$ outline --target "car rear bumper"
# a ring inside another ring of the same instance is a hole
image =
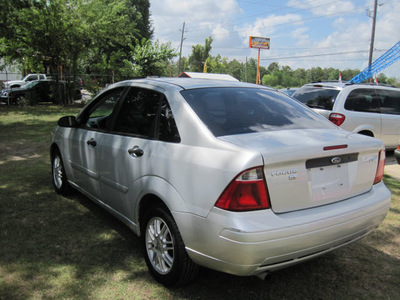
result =
[[[214,208],[206,218],[175,212],[173,214],[180,230],[190,257],[197,264],[213,269],[241,276],[255,275],[267,271],[271,271],[295,264],[333,250],[357,240],[370,232],[380,224],[387,214],[390,204],[390,192],[382,182],[374,186],[369,192],[350,199],[332,204],[304,210],[280,214],[275,214],[270,210],[234,213]]]

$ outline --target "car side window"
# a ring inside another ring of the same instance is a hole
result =
[[[180,140],[176,125],[169,105],[164,95],[156,91],[140,88],[132,88],[125,99],[116,118],[113,131],[125,134],[130,134],[146,138],[153,138],[165,141],[174,142],[179,142]]]
[[[116,88],[101,96],[101,97],[86,113],[83,117],[80,123],[87,128],[100,129],[105,130],[110,122],[110,116],[114,109],[124,90],[121,86],[120,88]]]
[[[29,77],[25,80],[28,81],[33,81],[38,79],[37,75],[32,75],[28,76]]]
[[[155,121],[160,97],[159,93],[149,90],[138,88],[132,88],[129,92],[124,101],[116,118],[113,130],[117,132],[125,133],[147,137],[154,137]]]
[[[351,91],[346,100],[345,107],[346,110],[361,112],[379,113],[379,104],[377,96],[374,89],[356,89]]]
[[[179,143],[180,141],[180,137],[176,124],[172,111],[166,98],[164,97],[163,96],[161,104],[159,124],[158,139],[162,141]]]
[[[379,96],[380,106],[380,112],[384,114],[393,114],[400,115],[400,92],[398,91],[388,90],[384,90],[378,89],[376,91]]]

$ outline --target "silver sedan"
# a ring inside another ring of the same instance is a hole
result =
[[[353,242],[368,234],[382,222],[389,209],[391,194],[382,181],[385,156],[382,141],[342,130],[293,99],[266,87],[237,82],[199,79],[169,78],[124,81],[110,86],[98,95],[76,116],[62,117],[53,132],[51,146],[52,176],[55,189],[58,193],[65,194],[78,190],[119,218],[137,234],[142,237],[146,263],[155,279],[167,286],[181,285],[194,279],[200,266],[242,276],[260,275],[304,261]]]

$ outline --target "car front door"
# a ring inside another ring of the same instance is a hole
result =
[[[101,96],[83,111],[79,118],[79,127],[72,130],[67,144],[69,145],[70,163],[73,173],[72,180],[82,191],[90,196],[99,200],[101,199],[100,177],[99,168],[101,148],[103,137],[108,134],[108,130],[112,116],[112,113],[123,93],[124,89],[120,87],[109,91]]]
[[[113,134],[105,135],[101,141],[102,149],[100,162],[101,184],[103,195],[103,201],[121,215],[133,221],[138,197],[142,190],[142,186],[148,177],[157,174],[160,167],[160,161],[153,160],[161,150],[180,141],[173,116],[167,101],[161,91],[132,87],[125,98],[115,118],[115,122],[112,130]]]

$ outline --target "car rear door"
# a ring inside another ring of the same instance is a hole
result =
[[[158,170],[163,167],[159,159],[153,159],[160,153],[164,153],[167,157],[169,149],[179,141],[179,135],[170,109],[166,99],[160,90],[132,87],[123,101],[115,120],[112,130],[112,134],[105,135],[101,142],[102,151],[100,161],[101,187],[103,195],[102,201],[111,207],[120,214],[132,220],[134,215],[137,199],[142,190],[145,183],[152,177],[161,177]]]
[[[342,92],[340,96],[340,101],[336,101],[337,106],[334,108],[334,112],[338,112],[345,115],[345,121],[339,126],[342,128],[353,132],[366,134],[370,132],[377,138],[381,138],[381,130],[382,126],[381,121],[381,116],[379,112],[379,101],[374,88],[357,88],[353,89],[347,89]],[[345,98],[345,102],[341,100]]]

